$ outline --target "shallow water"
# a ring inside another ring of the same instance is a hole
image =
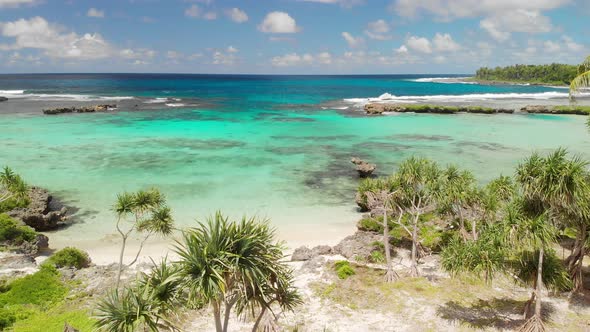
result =
[[[501,174],[511,174],[514,165],[535,150],[546,151],[563,146],[588,158],[589,135],[583,117],[534,115],[422,115],[408,114],[379,117],[365,117],[350,108],[346,111],[329,108],[342,108],[342,97],[372,97],[386,91],[380,78],[370,91],[360,91],[358,95],[342,96],[352,91],[334,92],[334,82],[326,79],[298,83],[266,82],[252,85],[229,80],[214,82],[211,94],[198,89],[191,93],[181,90],[176,93],[166,84],[150,82],[161,90],[141,93],[134,91],[111,91],[111,95],[173,96],[184,102],[190,97],[195,107],[167,107],[137,99],[130,102],[152,110],[97,114],[77,114],[58,116],[43,116],[36,110],[47,103],[64,103],[31,97],[9,101],[11,111],[0,115],[0,165],[8,165],[24,176],[29,183],[48,188],[68,203],[78,208],[73,225],[52,235],[52,242],[84,246],[88,241],[108,238],[113,232],[114,218],[110,208],[119,192],[154,186],[160,188],[167,196],[179,226],[189,226],[220,209],[231,215],[254,214],[270,218],[284,239],[299,242],[343,234],[351,231],[358,216],[354,204],[354,190],[358,180],[349,158],[356,156],[377,163],[379,174],[390,174],[401,160],[413,155],[427,156],[443,164],[454,163],[474,171],[480,181],[487,181]],[[422,90],[424,94],[450,94],[456,89],[446,83],[436,91]],[[350,78],[340,84],[345,87],[370,85],[367,77],[358,82]],[[527,93],[546,92],[544,87],[527,87]],[[0,89],[16,89],[16,82],[9,86],[0,79]],[[80,94],[97,93],[87,89],[73,91]],[[72,92],[64,87],[59,93]],[[424,83],[403,81],[411,85]],[[321,87],[318,92],[309,85]],[[473,84],[463,89],[476,89]],[[37,92],[32,88],[27,93]]]

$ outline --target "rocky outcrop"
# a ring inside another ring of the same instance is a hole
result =
[[[529,105],[520,109],[521,112],[525,112],[531,114],[559,114],[582,115],[589,115],[590,109],[588,106],[557,106],[535,105]]]
[[[312,259],[318,256],[325,255],[329,255],[333,253],[332,247],[325,245],[315,246],[312,250],[306,246],[298,247],[293,253],[291,257],[291,261],[307,261]]]
[[[368,259],[374,249],[373,243],[376,241],[382,241],[382,236],[378,234],[371,232],[357,231],[356,233],[343,239],[340,243],[333,248],[333,252],[336,254],[339,254],[349,259]]]
[[[3,102],[8,100],[8,98],[4,97],[0,97],[0,102]]]
[[[31,187],[29,193],[30,202],[28,206],[24,208],[16,208],[6,213],[9,215],[9,216],[33,228],[37,231],[46,231],[56,229],[59,223],[66,219],[67,208],[63,207],[57,209],[54,204],[52,195],[47,190],[37,187]]]
[[[103,112],[113,110],[117,108],[117,105],[111,104],[113,105],[107,104],[101,104],[103,105],[87,106],[77,107],[77,106],[57,108],[47,109],[43,109],[43,113],[47,115],[54,115],[68,113],[84,113]]]
[[[361,178],[366,178],[371,176],[376,169],[376,165],[375,164],[371,164],[365,161],[355,157],[354,156],[351,160],[351,161],[355,166],[356,164],[356,169],[358,173]]]
[[[479,106],[456,106],[434,105],[410,104],[371,103],[364,105],[365,112],[370,115],[379,115],[385,113],[395,112],[400,113],[421,113],[444,114],[468,113],[481,114],[513,113],[515,111],[511,109],[481,107]]]

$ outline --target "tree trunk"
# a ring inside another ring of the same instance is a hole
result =
[[[583,261],[585,254],[586,243],[587,233],[587,227],[585,223],[580,226],[578,230],[578,234],[570,255],[566,258],[565,262],[568,268],[568,272],[573,283],[573,290],[578,291],[582,290],[584,286],[583,283],[583,276],[582,271]]]
[[[252,332],[256,332],[258,329],[261,321],[267,309],[267,307],[265,306],[263,306],[259,315],[258,316],[252,329]]]
[[[233,306],[237,301],[237,296],[235,296],[229,300],[225,301],[224,319],[223,326],[223,332],[227,332],[229,320],[231,312],[231,310]]]
[[[478,225],[476,225],[476,221],[474,218],[472,221],[472,237],[474,241],[477,241],[478,238],[476,226]]]
[[[415,277],[419,276],[419,274],[417,264],[417,255],[418,233],[418,222],[420,214],[421,213],[416,213],[415,217],[414,218],[412,234],[412,243],[411,260],[410,275],[411,277]]]
[[[539,250],[539,254],[537,274],[536,290],[535,309],[535,316],[537,316],[540,320],[541,316],[542,296],[541,292],[542,292],[543,283],[542,278],[543,265],[544,253],[544,249],[541,245],[541,247]]]
[[[387,211],[388,210],[384,209],[383,224],[383,239],[386,261],[387,267],[386,278],[386,282],[391,282],[398,278],[397,277],[392,267],[390,248],[389,237],[389,231],[387,217]],[[401,220],[401,213],[400,218]]]
[[[123,260],[127,237],[125,236],[123,236],[123,240],[122,242],[120,254],[119,259],[119,263],[117,277],[116,288],[118,288],[120,284],[121,275],[123,268]]]
[[[215,301],[213,304],[213,308],[214,318],[215,322],[216,332],[223,332],[223,328],[221,320],[220,303],[219,301]]]

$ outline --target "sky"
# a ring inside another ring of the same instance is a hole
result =
[[[590,0],[108,0],[94,1],[72,0],[0,0],[0,73],[109,72],[274,74],[377,74],[472,73],[481,66],[499,66],[520,63],[579,63],[590,54],[590,37],[587,30],[590,20]]]

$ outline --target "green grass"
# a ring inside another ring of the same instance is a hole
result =
[[[67,311],[67,308],[60,308],[45,312],[38,312],[23,320],[18,321],[12,328],[14,332],[36,332],[63,331],[65,322],[82,332],[90,332],[94,330],[94,321],[85,310],[75,310]]]
[[[15,280],[0,287],[0,331],[7,329],[15,331],[25,331],[29,332],[36,331],[44,332],[49,331],[62,331],[66,321],[81,331],[91,331],[93,322],[86,310],[81,309],[80,303],[85,299],[77,298],[65,299],[70,289],[69,285],[62,281],[60,273],[52,266],[44,265],[38,272]]]
[[[347,261],[337,261],[334,265],[334,269],[336,270],[337,276],[341,279],[347,279],[347,278],[356,274],[355,270],[351,267],[349,262]]]

